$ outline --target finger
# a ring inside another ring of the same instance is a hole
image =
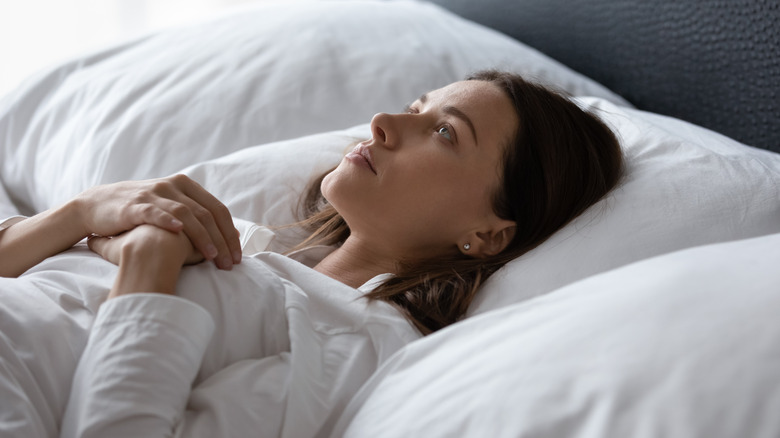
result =
[[[214,260],[218,267],[225,269],[230,269],[235,262],[230,249],[223,235],[210,211],[200,205],[190,201],[188,206],[197,220],[206,230],[209,236],[217,250],[217,255]],[[187,233],[186,223],[185,225],[185,233]]]
[[[105,238],[94,235],[88,237],[87,242],[88,247],[91,251],[102,255],[101,250],[102,252],[103,246],[100,240]]]
[[[213,219],[207,218],[208,212],[188,198],[182,197],[181,202],[164,199],[159,200],[158,203],[164,205],[162,207],[183,223],[182,230],[195,248],[208,260],[214,260],[218,267],[225,269],[232,264],[232,260],[229,256],[225,262],[224,258],[227,253],[227,246],[219,233]]]
[[[111,250],[110,243],[110,238],[106,237],[94,236],[90,236],[87,241],[88,248],[92,251],[96,253],[105,259],[115,264],[118,264],[118,261]]]
[[[176,233],[184,231],[195,247],[207,260],[214,260],[219,253],[219,242],[214,242],[208,229],[193,213],[192,209],[203,209],[167,179],[153,181],[152,185],[142,197],[130,203],[129,208],[135,226],[143,224],[152,225]],[[216,229],[216,224],[210,226]],[[223,247],[227,246],[222,242]],[[227,252],[226,248],[223,252]]]
[[[229,250],[234,262],[239,263],[241,259],[241,248],[239,234],[233,223],[232,216],[226,206],[214,196],[206,190],[198,183],[186,177],[181,180],[183,185],[182,189],[185,194],[205,208],[210,212],[217,227]]]
[[[150,203],[136,204],[132,206],[133,209],[134,225],[148,224],[176,233],[181,232],[184,227],[183,222],[174,216],[158,206]]]
[[[211,211],[199,202],[205,203],[211,206],[212,210],[223,210],[220,215],[230,217],[230,228],[234,229],[229,213],[223,205],[196,183],[183,175],[179,175],[155,181],[152,191],[154,195],[153,201],[156,205],[169,212],[184,224],[183,230],[194,246],[209,260],[214,260],[217,267],[230,270],[236,258],[233,254],[233,250],[228,245],[230,229],[223,233]],[[239,257],[240,259],[240,245],[238,245]]]
[[[216,229],[209,228],[210,232],[217,232],[227,246],[227,252],[223,255],[230,255],[235,263],[239,263],[241,259],[241,247],[239,238],[239,234],[233,223],[232,217],[227,207],[214,196],[196,182],[183,175],[178,175],[174,177],[175,183],[182,191],[187,196],[210,213],[210,217],[216,225]]]
[[[181,176],[175,176],[152,181],[152,185],[145,201],[154,205],[167,212],[183,224],[181,230],[183,230],[194,246],[207,260],[219,260],[218,267],[226,267],[224,255],[228,252],[223,238],[218,232],[209,231],[217,229],[209,215],[202,212],[203,208],[187,195],[182,188],[188,184],[188,178]],[[221,257],[219,248],[223,248]]]

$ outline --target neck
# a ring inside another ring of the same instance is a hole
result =
[[[350,286],[356,288],[377,275],[385,273],[393,273],[396,269],[395,261],[391,257],[382,256],[379,252],[370,249],[357,238],[350,236],[343,245],[320,261],[313,269]]]

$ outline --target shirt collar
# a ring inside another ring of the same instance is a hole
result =
[[[270,243],[275,238],[275,233],[266,227],[258,225],[249,221],[234,218],[234,223],[241,233],[241,238],[242,250],[247,256],[258,252],[267,251]],[[336,248],[332,246],[322,245],[315,245],[288,253],[288,257],[312,269],[329,254],[333,252]],[[389,273],[382,273],[370,279],[358,288],[361,292],[367,293],[372,291],[393,275]]]
[[[313,246],[291,252],[287,256],[292,259],[309,267],[313,268],[328,255],[337,249],[333,246],[319,245]],[[357,288],[360,292],[369,293],[394,275],[390,273],[383,273],[373,277]]]

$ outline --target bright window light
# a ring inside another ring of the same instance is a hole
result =
[[[77,55],[109,45],[153,30],[200,20],[222,12],[229,7],[254,2],[250,0],[0,0],[0,96],[4,95],[31,74]]]

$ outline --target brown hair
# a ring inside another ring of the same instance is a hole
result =
[[[474,258],[461,254],[414,264],[401,264],[397,273],[368,294],[366,298],[386,301],[396,305],[423,334],[428,334],[455,322],[465,314],[479,287],[488,277],[505,264],[536,247],[600,199],[617,184],[623,169],[622,153],[618,142],[611,130],[594,115],[583,110],[567,98],[558,93],[511,73],[490,70],[478,72],[466,79],[492,82],[512,100],[520,126],[504,151],[501,188],[494,194],[493,207],[497,216],[517,223],[515,235],[507,247],[499,254],[484,258]],[[300,224],[312,234],[299,247],[315,244],[340,245],[351,233],[344,220],[324,198],[319,190],[324,174],[311,183],[302,201],[304,219]]]

